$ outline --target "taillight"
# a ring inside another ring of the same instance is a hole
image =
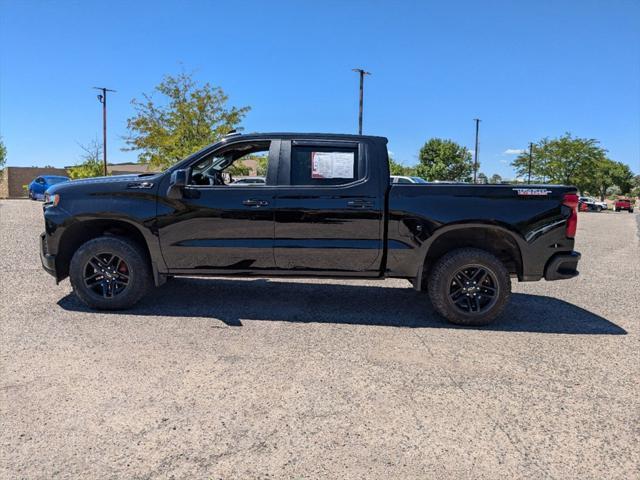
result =
[[[579,198],[577,194],[565,194],[563,198],[562,204],[570,209],[570,215],[566,223],[566,236],[569,238],[574,238],[576,233],[577,225],[577,213],[576,209],[578,205],[578,198]]]

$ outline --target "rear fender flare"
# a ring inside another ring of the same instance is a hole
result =
[[[419,264],[416,276],[412,281],[415,290],[422,290],[423,286],[425,263],[431,247],[436,241],[444,235],[457,231],[470,230],[489,230],[498,231],[512,239],[517,246],[520,257],[519,259],[522,269],[525,270],[525,256],[521,253],[526,250],[526,243],[520,235],[507,227],[501,225],[481,223],[466,223],[462,224],[448,225],[437,229],[421,246],[418,255]]]

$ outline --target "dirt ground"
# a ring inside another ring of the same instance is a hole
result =
[[[40,203],[25,201],[0,201],[0,478],[133,478],[423,479],[428,478],[637,478],[640,474],[640,288],[640,256],[637,213],[581,213],[576,249],[583,253],[579,278],[561,282],[514,283],[513,300],[500,320],[488,328],[457,328],[446,323],[433,312],[427,299],[404,281],[348,281],[225,279],[177,279],[156,290],[131,312],[90,313],[73,297],[68,280],[58,285],[40,267],[37,235],[44,229]]]

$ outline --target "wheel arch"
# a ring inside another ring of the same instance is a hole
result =
[[[127,238],[139,245],[145,254],[157,284],[158,278],[157,265],[148,241],[141,229],[133,223],[119,219],[89,219],[75,222],[66,227],[58,243],[58,251],[56,257],[56,275],[58,282],[68,276],[71,259],[80,246],[92,239],[107,235],[117,236]]]
[[[493,254],[501,260],[511,275],[521,278],[523,274],[522,240],[513,232],[503,227],[497,225],[477,224],[471,225],[467,224],[463,225],[453,225],[442,229],[428,239],[423,246],[420,257],[421,261],[413,286],[418,290],[424,289],[425,280],[436,261],[450,251],[462,248],[477,248]]]

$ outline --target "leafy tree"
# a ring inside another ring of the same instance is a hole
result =
[[[419,158],[420,162],[417,167],[417,174],[427,180],[470,181],[473,170],[473,164],[471,158],[471,154],[467,148],[459,145],[451,140],[447,140],[438,138],[432,138],[424,144],[419,153]]]
[[[7,150],[1,137],[0,138],[0,172],[2,171],[6,163]]]
[[[488,178],[484,173],[480,172],[477,176],[477,183],[482,184],[488,184],[489,182]]]
[[[390,154],[389,156],[389,160],[390,174],[400,176],[416,176],[416,167],[406,166],[394,160]]]
[[[640,197],[640,175],[635,175],[632,182],[632,186],[631,195],[635,196],[636,197]]]
[[[630,194],[633,190],[635,182],[635,178],[633,173],[628,165],[621,162],[616,162],[617,166],[613,177],[614,183],[620,190],[621,194],[625,195]]]
[[[139,160],[160,169],[166,168],[207,145],[215,142],[233,129],[237,129],[251,107],[227,107],[228,97],[220,87],[215,87],[208,83],[199,86],[190,74],[183,73],[176,76],[167,75],[154,91],[164,97],[163,102],[158,102],[149,94],[143,94],[143,101],[131,100],[136,114],[127,120],[128,134],[125,139],[128,146],[124,150],[134,151],[139,150]]]
[[[490,179],[489,182],[493,184],[499,184],[503,181],[502,177],[498,174],[493,174]]]
[[[103,176],[104,172],[103,161],[101,160],[102,154],[102,147],[100,143],[94,140],[86,146],[80,145],[84,153],[81,155],[82,163],[78,165],[74,166],[69,169],[69,176],[74,179]]]
[[[229,174],[233,177],[242,176],[248,176],[250,173],[250,168],[242,163],[241,161],[235,161],[233,164],[225,169],[225,172]]]
[[[268,158],[267,154],[262,156],[256,156],[255,159],[257,162],[257,175],[260,176],[266,176],[267,174],[268,162]]]
[[[570,133],[566,134],[558,138],[552,139],[545,138],[534,145],[531,165],[532,179],[545,182],[575,185],[582,190],[589,186],[590,178],[597,163],[605,158],[606,150],[599,146],[599,141],[592,139],[573,137]],[[529,165],[529,154],[523,153],[515,159],[512,163],[519,177],[527,178]]]
[[[585,187],[590,194],[598,195],[602,201],[614,185],[622,195],[630,192],[633,186],[633,174],[630,169],[626,164],[619,162],[615,162],[607,158],[596,161],[592,170],[585,179]]]

